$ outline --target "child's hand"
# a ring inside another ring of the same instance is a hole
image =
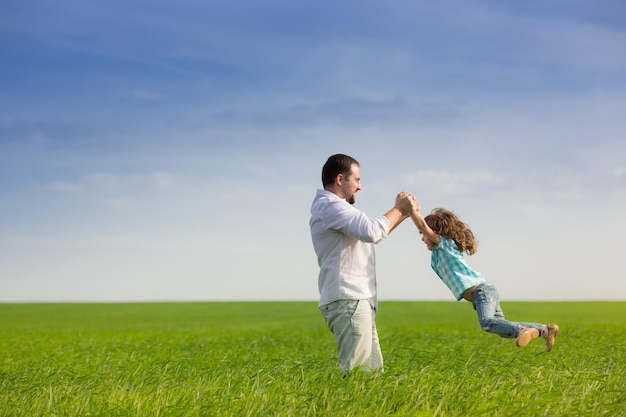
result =
[[[409,216],[412,211],[414,210],[416,202],[416,198],[411,194],[403,191],[397,195],[396,200],[395,207],[400,210],[401,213],[405,216]]]

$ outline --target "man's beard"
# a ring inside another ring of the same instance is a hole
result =
[[[346,200],[348,203],[354,205],[356,200],[355,199],[355,195],[353,195],[346,199]]]

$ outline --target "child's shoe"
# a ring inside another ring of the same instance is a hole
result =
[[[538,337],[539,335],[539,331],[535,328],[527,327],[523,329],[522,330],[516,339],[516,346],[519,347],[524,347],[533,339]]]
[[[559,330],[559,326],[555,324],[551,323],[549,325],[548,323],[542,332],[543,337],[546,341],[546,351],[550,351],[553,347],[555,342],[555,338]]]

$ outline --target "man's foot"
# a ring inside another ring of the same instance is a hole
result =
[[[522,329],[522,330],[516,339],[516,346],[519,347],[524,347],[533,339],[538,337],[539,335],[539,331],[535,328],[525,327],[527,328]]]
[[[543,337],[546,341],[546,351],[549,351],[553,348],[555,341],[556,336],[559,330],[559,326],[555,324],[551,323],[549,325],[548,323],[542,332]]]

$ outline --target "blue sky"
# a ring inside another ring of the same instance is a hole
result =
[[[428,2],[400,1],[137,1],[9,1],[0,6],[0,288],[0,301],[317,300],[317,268],[308,228],[309,209],[327,156],[346,152],[361,161],[363,190],[357,195],[357,205],[372,217],[384,214],[402,189],[416,194],[425,212],[438,206],[452,209],[472,227],[481,244],[469,263],[500,288],[502,300],[626,300],[626,278],[622,264],[626,217],[626,4],[621,1],[452,1]],[[429,254],[412,223],[405,222],[377,247],[380,300],[453,300],[429,266]]]

